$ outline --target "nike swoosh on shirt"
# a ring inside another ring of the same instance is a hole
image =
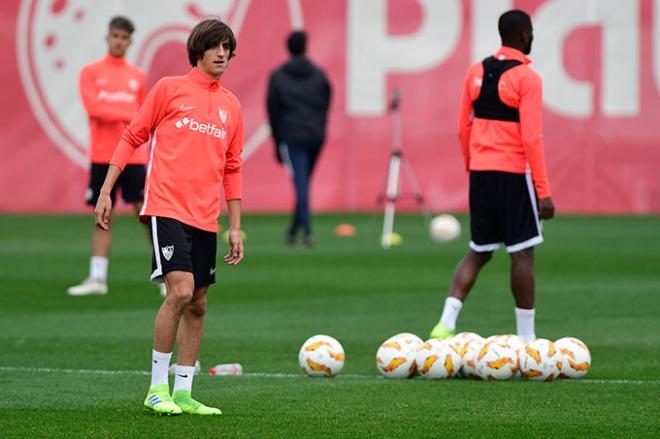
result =
[[[182,103],[179,107],[179,110],[182,111],[188,111],[196,108],[196,106],[187,106],[183,104]]]
[[[187,378],[188,377],[187,373],[186,375],[177,374],[178,376],[183,378]]]

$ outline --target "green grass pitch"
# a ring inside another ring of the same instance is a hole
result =
[[[145,231],[130,217],[119,217],[116,222],[107,296],[71,298],[64,291],[87,275],[92,222],[89,216],[2,216],[0,223],[0,438],[182,437],[524,437],[659,437],[660,425],[660,217],[558,217],[545,225],[546,242],[537,249],[537,335],[552,339],[568,335],[582,338],[592,350],[593,366],[587,380],[550,383],[400,380],[381,379],[375,368],[375,351],[383,339],[405,330],[425,337],[438,318],[454,267],[467,248],[467,232],[455,244],[432,245],[419,215],[397,215],[395,229],[405,238],[402,245],[385,252],[378,247],[380,217],[365,215],[321,215],[315,218],[317,249],[285,248],[282,240],[287,217],[274,215],[246,215],[243,223],[248,235],[245,263],[236,268],[218,267],[218,282],[211,290],[200,361],[205,371],[215,363],[240,362],[247,376],[218,378],[204,374],[196,378],[193,391],[201,401],[222,407],[225,415],[208,420],[187,416],[160,418],[142,413],[141,405],[147,389],[153,319],[161,299],[155,287],[147,283],[150,259]],[[459,319],[459,329],[487,335],[515,332],[513,301],[508,288],[508,256],[500,250],[482,273]],[[347,358],[343,374],[333,379],[307,379],[298,371],[297,352],[306,337],[320,333],[332,335],[343,343]],[[359,231],[355,238],[335,238],[333,228],[341,222],[353,223]],[[466,230],[468,217],[460,217]],[[220,241],[219,256],[226,246]]]

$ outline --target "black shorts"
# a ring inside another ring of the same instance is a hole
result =
[[[144,201],[144,187],[146,175],[146,170],[144,165],[140,164],[128,164],[119,177],[111,193],[111,199],[114,205],[116,198],[116,189],[120,187],[122,198],[126,203],[134,203]],[[102,186],[105,180],[109,165],[92,163],[90,170],[90,180],[86,195],[86,203],[92,206],[96,205]]]
[[[470,248],[476,252],[490,252],[498,249],[503,242],[508,252],[513,253],[543,243],[542,229],[538,213],[536,192],[530,175],[495,171],[471,171],[469,199],[471,222],[471,235]]]
[[[163,276],[168,272],[176,270],[190,272],[194,275],[195,288],[215,283],[216,259],[216,252],[217,242],[216,233],[198,229],[171,218],[157,217],[150,217],[150,221],[153,246],[151,282],[156,283],[164,283]]]

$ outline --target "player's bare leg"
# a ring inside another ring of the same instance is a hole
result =
[[[191,395],[192,385],[195,369],[195,362],[199,351],[203,330],[204,317],[207,306],[207,296],[208,286],[204,286],[195,289],[190,302],[186,305],[179,323],[177,338],[177,364],[175,368],[175,383],[172,397],[174,401],[181,409],[183,413],[197,415],[218,415],[222,413],[219,409],[207,406],[193,399]]]
[[[463,302],[468,295],[476,280],[481,269],[492,257],[492,252],[484,252],[478,253],[470,249],[466,256],[459,263],[455,271],[450,290],[449,296],[459,300]]]
[[[156,317],[154,329],[154,350],[161,352],[172,352],[172,350],[181,319],[186,308],[191,302],[193,298],[194,286],[193,274],[189,272],[179,271],[171,271],[164,275],[166,285],[169,293],[163,302]]]
[[[536,338],[534,323],[535,311],[534,307],[535,301],[535,283],[534,260],[534,247],[510,254],[511,260],[511,270],[510,279],[511,289],[515,299],[516,307],[515,312],[517,324],[517,332],[519,336],[528,341]]]
[[[534,255],[533,248],[529,248],[521,251],[510,254],[511,260],[511,269],[510,278],[511,289],[514,296],[517,307],[523,309],[530,309],[534,308],[535,294],[535,283],[534,260]]]
[[[108,258],[110,253],[111,246],[112,240],[112,235],[111,230],[104,230],[95,226],[92,239],[92,257],[101,257]],[[113,220],[112,214],[110,217],[110,227]]]
[[[107,280],[107,275],[108,259],[110,251],[112,239],[111,231],[95,227],[93,232],[92,241],[92,256],[90,260],[90,264],[89,277],[80,284],[69,288],[66,292],[72,296],[99,295],[104,295],[108,293]],[[109,224],[112,225],[112,214],[109,219]]]
[[[189,366],[194,366],[198,355],[203,329],[204,316],[206,311],[208,286],[204,286],[194,290],[192,299],[185,308],[181,319],[179,325],[177,337],[177,364]]]
[[[175,415],[183,412],[173,400],[169,392],[168,373],[169,365],[178,328],[184,311],[193,298],[194,282],[192,272],[172,271],[165,274],[164,278],[170,292],[162,303],[155,320],[152,359],[152,374],[151,385],[144,403],[145,409],[156,414]]]
[[[445,302],[442,315],[439,321],[432,330],[430,336],[432,338],[447,338],[451,336],[455,333],[456,321],[462,307],[463,302],[468,295],[476,280],[482,267],[492,258],[492,252],[484,252],[478,253],[470,249],[467,254],[459,263],[455,271],[449,294]]]

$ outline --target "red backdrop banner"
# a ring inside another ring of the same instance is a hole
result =
[[[402,148],[433,211],[459,211],[467,209],[467,183],[456,135],[456,118],[463,77],[468,66],[498,49],[497,16],[513,6],[530,12],[536,29],[531,65],[544,79],[544,119],[547,163],[554,196],[559,212],[636,213],[660,212],[660,150],[658,139],[660,115],[660,0],[299,0],[181,0],[159,1],[11,0],[0,2],[0,46],[6,63],[0,73],[2,135],[0,139],[0,212],[84,212],[88,133],[86,118],[76,89],[79,67],[104,55],[106,24],[115,13],[132,17],[137,27],[128,58],[148,72],[149,86],[164,75],[182,74],[188,70],[185,42],[190,28],[205,15],[218,15],[230,23],[238,37],[237,55],[222,81],[243,103],[246,124],[244,209],[251,211],[283,211],[291,208],[293,194],[285,171],[275,162],[265,110],[265,91],[269,73],[287,57],[283,40],[292,29],[304,27],[310,34],[309,56],[325,69],[334,86],[328,137],[313,183],[312,204],[315,210],[349,211],[374,209],[383,184],[391,145],[391,119],[386,108],[393,89],[401,91]]]

